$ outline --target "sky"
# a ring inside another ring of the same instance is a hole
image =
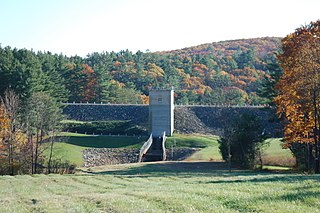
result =
[[[19,48],[33,49],[35,51],[49,51],[53,53],[61,53],[69,56],[74,55],[84,56],[94,52],[129,50],[135,53],[139,50],[144,52],[148,50],[152,52],[178,49],[202,44],[227,40],[263,37],[284,37],[303,25],[320,19],[320,0],[0,0],[0,41],[1,47],[9,46]]]

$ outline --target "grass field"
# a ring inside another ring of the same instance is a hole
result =
[[[82,151],[87,148],[140,148],[147,139],[147,137],[143,137],[137,136],[136,137],[130,136],[96,136],[88,135],[73,133],[62,133],[60,136],[63,141],[54,143],[54,150],[53,155],[55,159],[60,159],[63,161],[68,161],[73,164],[77,166],[82,166],[83,164]],[[48,148],[44,151],[45,156],[49,156],[49,150]]]
[[[287,166],[292,166],[295,164],[295,160],[289,149],[283,149],[281,146],[281,139],[279,138],[271,138],[266,140],[269,145],[270,146],[265,147],[262,158],[263,158],[263,160],[264,164],[268,165]]]
[[[230,173],[224,170],[221,162],[168,162],[159,164],[151,163],[124,165],[97,168],[90,173],[71,175],[62,175],[6,176],[0,177],[0,212],[300,212],[319,212],[320,206],[319,196],[320,192],[320,176],[284,173],[234,171]]]
[[[143,144],[147,139],[147,137],[142,136],[96,136],[73,133],[63,133],[59,136],[62,137],[63,141],[54,144],[54,158],[63,160],[64,161],[68,161],[80,167],[83,163],[82,155],[82,151],[87,148],[135,148],[140,149]],[[185,147],[201,148],[201,150],[187,159],[190,160],[221,160],[221,156],[218,147],[217,136],[189,135],[175,134],[174,137],[167,138],[166,145],[167,149],[173,146],[180,148]],[[45,155],[49,156],[49,151],[48,148],[45,152]]]
[[[82,151],[87,148],[135,148],[139,149],[147,139],[147,137],[119,136],[96,136],[72,133],[62,133],[60,136],[66,141],[55,143],[54,148],[54,156],[56,159],[60,159],[64,161],[68,161],[78,166],[83,165]],[[219,151],[218,136],[190,135],[174,134],[174,136],[167,138],[166,145],[167,148],[176,147],[180,148],[185,147],[200,148],[202,149],[188,158],[188,161],[200,160],[215,161],[221,161],[222,159]],[[287,149],[282,149],[280,145],[280,139],[267,139],[269,146],[265,147],[263,158],[263,162],[267,165],[286,166],[291,166],[294,164],[294,160],[289,150]],[[46,150],[45,155],[48,155],[48,150]]]

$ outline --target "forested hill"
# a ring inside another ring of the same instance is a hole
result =
[[[199,45],[176,50],[158,52],[156,53],[169,54],[184,54],[188,55],[199,54],[214,54],[217,58],[220,54],[221,57],[226,56],[231,56],[235,55],[239,51],[248,51],[249,49],[253,50],[257,53],[259,57],[263,58],[268,54],[272,53],[272,51],[278,51],[281,44],[281,39],[283,38],[277,37],[264,37],[266,38],[261,38],[243,39],[223,41],[204,44]]]
[[[263,80],[268,77],[273,70],[268,70],[269,65],[277,64],[275,53],[279,51],[282,38],[267,38],[246,39],[211,43],[177,50],[162,52],[141,52],[133,53],[129,51],[94,53],[89,54],[84,58],[78,56],[68,57],[47,52],[35,52],[24,49],[13,49],[9,47],[0,47],[0,96],[8,86],[12,88],[21,96],[22,100],[26,100],[33,92],[44,91],[61,101],[78,102],[140,103],[148,102],[148,92],[150,88],[169,88],[174,87],[176,96],[175,103],[188,104],[261,104],[266,101],[256,94]]]

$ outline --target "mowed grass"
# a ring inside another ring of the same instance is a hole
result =
[[[263,151],[262,159],[264,164],[266,165],[285,166],[293,167],[295,163],[295,159],[289,149],[283,149],[281,145],[282,144],[281,139],[282,138],[271,138],[266,140],[267,144],[269,144],[269,146],[265,147]]]
[[[193,161],[196,160],[220,161],[223,159],[219,150],[218,136],[196,135],[189,135],[175,134],[174,136],[167,139],[166,146],[168,148],[174,147],[174,141],[176,141],[176,147],[184,147],[201,148],[201,150],[197,152],[185,160]],[[281,138],[270,138],[266,140],[266,144],[263,148],[263,153],[262,160],[265,165],[282,166],[287,167],[294,166],[295,160],[291,153],[290,149],[283,149],[281,145]],[[277,168],[281,169],[280,167]]]
[[[175,134],[171,137],[168,137],[166,141],[166,148],[169,148],[173,146],[180,147],[185,147],[200,148],[204,148],[210,146],[212,146],[213,142],[213,141],[217,141],[218,137],[216,136],[199,135],[195,134]]]
[[[61,135],[63,142],[54,143],[54,158],[69,162],[79,166],[83,165],[82,151],[87,148],[133,148],[140,149],[143,144],[148,138],[147,136],[97,136],[74,133],[62,133]],[[219,149],[218,136],[199,135],[195,134],[191,135],[178,134],[174,134],[173,137],[168,137],[166,141],[166,148],[170,149],[171,147],[184,148],[199,148],[202,149],[185,160],[192,161],[202,160],[209,161],[221,161],[222,159]],[[272,138],[267,140],[269,146],[264,147],[263,158],[264,165],[291,166],[294,164],[294,160],[289,149],[282,149],[280,138]],[[45,155],[49,156],[49,151],[45,150]]]
[[[147,136],[97,136],[73,133],[63,133],[59,135],[59,142],[54,143],[53,158],[55,159],[59,159],[63,161],[67,161],[78,166],[82,166],[83,162],[82,151],[87,148],[140,148],[145,141],[147,140]],[[45,156],[49,156],[49,143],[47,143],[46,148],[44,154]]]
[[[62,162],[66,162],[66,161],[77,166],[82,166],[83,164],[83,158],[82,151],[87,148],[85,147],[79,146],[62,142],[57,142],[59,143],[54,143],[53,155],[53,159],[57,160],[61,160]],[[46,144],[46,149],[45,147],[44,155],[48,157],[50,153],[49,144]]]
[[[88,135],[76,133],[63,133],[59,135],[63,142],[58,142],[54,144],[54,150],[53,155],[55,159],[60,159],[63,161],[68,161],[78,166],[83,166],[82,151],[87,148],[131,148],[140,149],[144,142],[149,138],[146,136],[99,136]],[[201,148],[201,150],[187,159],[190,160],[208,160],[212,159],[217,160],[221,160],[221,156],[219,152],[218,147],[217,136],[189,135],[175,134],[174,137],[168,137],[166,143],[166,147],[169,148],[175,145],[175,147],[182,148],[190,147],[195,148]],[[49,149],[46,149],[44,154],[49,157]]]
[[[192,135],[174,134],[174,136],[173,137],[169,137],[166,142],[166,148],[176,147],[181,148],[201,148],[201,150],[195,153],[191,156],[186,159],[187,161],[204,160],[208,160],[221,161],[222,159],[221,155],[219,151],[218,139],[219,137],[218,136],[196,135],[197,134]]]
[[[71,175],[62,175],[6,176],[0,177],[0,212],[300,212],[319,212],[320,206],[319,196],[320,192],[320,176],[285,173],[234,171],[229,173],[217,164],[222,162],[167,162],[165,163],[150,163],[112,166],[93,169],[90,173]]]

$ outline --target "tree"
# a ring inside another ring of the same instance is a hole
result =
[[[223,134],[219,142],[219,148],[222,155],[223,159],[229,162],[242,168],[253,169],[256,165],[259,159],[261,164],[261,150],[265,137],[264,130],[260,120],[257,116],[253,114],[244,113],[239,115],[234,120],[230,121],[225,121],[225,124],[223,128]]]
[[[72,102],[80,102],[83,98],[83,90],[84,74],[82,74],[83,66],[83,59],[77,56],[76,57],[72,57],[69,62],[65,65],[66,67],[63,74],[62,75],[65,80],[65,85],[66,89],[70,92],[68,100]]]
[[[236,87],[228,87],[224,89],[225,97],[225,103],[231,105],[235,105],[239,104],[240,105],[244,105],[246,102],[248,98],[248,94],[244,91]]]
[[[50,138],[50,156],[48,166],[48,173],[50,173],[50,167],[52,155],[54,136],[56,135],[59,124],[62,118],[61,111],[57,102],[46,93],[34,93],[28,100],[27,104],[22,112],[20,105],[20,101],[17,94],[12,90],[8,89],[0,99],[0,163],[1,161],[0,173],[13,175],[16,174],[27,174],[40,172],[39,167],[43,162],[41,145],[43,144],[45,138]]]
[[[320,135],[320,61],[320,20],[303,26],[282,40],[282,45],[283,53],[278,58],[283,69],[283,74],[276,86],[279,93],[276,99],[278,110],[278,115],[285,119],[284,136],[285,146],[289,147],[297,157],[297,152],[304,150],[294,148],[303,144],[308,147],[306,155],[315,163],[309,161],[305,163],[309,169],[314,169],[316,173],[320,173],[320,149],[319,145]]]
[[[0,101],[0,175],[1,173],[5,174],[5,170],[7,170],[6,166],[7,164],[5,153],[6,153],[6,147],[4,142],[6,139],[9,131],[10,125],[9,115],[7,114],[6,113],[3,105]]]
[[[5,90],[4,97],[0,99],[0,103],[2,114],[0,118],[1,126],[1,135],[2,137],[1,146],[7,158],[8,168],[8,174],[13,175],[15,174],[15,165],[17,165],[18,158],[17,155],[17,150],[19,147],[19,143],[24,139],[22,134],[19,129],[18,116],[19,102],[20,102],[18,97],[13,90]]]
[[[283,72],[280,66],[276,63],[269,63],[267,66],[267,68],[270,73],[270,75],[265,77],[263,80],[260,88],[258,88],[257,94],[261,97],[266,99],[266,104],[268,104],[272,106],[276,106],[275,105],[274,99],[278,96],[278,92],[275,88],[275,86],[279,80]]]
[[[41,93],[34,93],[31,97],[28,104],[27,111],[27,116],[26,120],[28,121],[27,131],[30,144],[30,151],[29,155],[31,156],[30,162],[32,165],[32,173],[38,173],[40,166],[43,162],[42,153],[43,151],[42,146],[45,138],[48,137],[50,138],[50,153],[48,165],[48,172],[50,173],[51,160],[52,156],[54,137],[56,135],[58,126],[62,118],[61,111],[58,104],[48,94],[40,92]]]
[[[141,94],[133,88],[127,87],[122,83],[112,80],[109,88],[109,92],[108,96],[104,97],[102,100],[103,102],[112,103],[116,103],[131,104],[129,103],[136,104],[140,104],[143,102]]]
[[[82,97],[83,97],[81,101],[88,102],[93,102],[97,100],[97,80],[96,75],[94,71],[89,65],[85,64],[83,64],[83,70],[80,72],[84,75],[83,84],[83,93]]]
[[[92,68],[94,70],[96,79],[96,84],[95,88],[96,92],[96,101],[101,102],[104,97],[108,97],[109,95],[109,90],[111,78],[111,76],[108,69],[111,65],[112,63],[112,58],[111,58],[109,53],[105,52],[103,53],[94,53],[88,56],[86,60],[86,64]]]
[[[65,57],[56,55],[52,55],[50,52],[44,53],[39,52],[37,55],[41,63],[41,68],[43,72],[44,72],[46,76],[45,81],[44,83],[45,87],[42,91],[46,91],[49,95],[57,100],[62,102],[66,102],[68,99],[68,92],[65,85],[65,81],[62,76],[62,72],[63,74],[67,68],[66,65],[65,67],[66,63]]]

